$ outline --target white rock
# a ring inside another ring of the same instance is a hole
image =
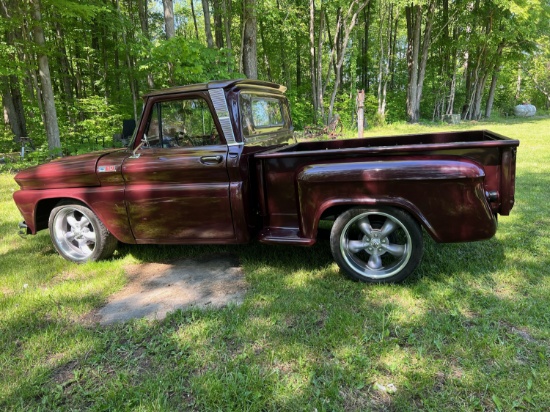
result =
[[[516,116],[523,117],[531,117],[535,115],[536,113],[536,108],[534,105],[528,104],[522,104],[514,107],[514,113]]]

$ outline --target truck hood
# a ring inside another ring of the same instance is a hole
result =
[[[58,159],[52,161],[48,163],[29,168],[22,171],[15,175],[15,180],[22,189],[49,189],[60,188],[81,187],[100,186],[100,182],[97,176],[96,169],[98,160],[104,156],[123,149],[111,149]]]

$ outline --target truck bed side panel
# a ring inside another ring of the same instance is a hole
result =
[[[519,142],[483,131],[452,133],[322,142],[306,142],[256,154],[265,201],[261,210],[265,228],[259,239],[272,243],[310,244],[314,242],[318,220],[329,207],[341,205],[340,209],[357,205],[394,205],[407,210],[416,217],[436,240],[443,242],[471,241],[490,238],[496,231],[496,213],[507,215],[513,204],[515,163],[514,155]],[[394,138],[402,145],[389,146]],[[385,143],[381,147],[375,143]]]
[[[300,226],[304,237],[311,238],[316,236],[316,223],[327,209],[335,206],[364,205],[392,205],[406,210],[422,223],[433,238],[441,242],[452,242],[487,239],[493,236],[496,230],[496,221],[486,199],[483,186],[484,170],[479,166],[472,162],[448,158],[436,158],[431,160],[412,159],[372,162],[321,164],[306,167],[297,175],[300,210]]]

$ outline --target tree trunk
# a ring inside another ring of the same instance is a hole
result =
[[[500,65],[500,60],[502,53],[504,49],[504,43],[502,42],[499,46],[497,50],[497,55],[496,60],[493,71],[490,89],[486,106],[485,115],[486,118],[490,118],[492,111],[496,89],[498,78],[499,73],[501,68]]]
[[[223,31],[222,16],[222,8],[220,4],[221,0],[213,0],[214,25],[215,40],[216,48],[220,49],[224,47]]]
[[[58,40],[57,48],[59,52],[58,55],[58,59],[61,75],[63,93],[65,98],[66,105],[71,106],[73,103],[73,97],[72,84],[70,76],[69,67],[70,66],[64,39],[65,39],[65,35],[63,30],[60,24],[56,20],[55,24],[55,28],[57,36],[57,42]]]
[[[358,134],[358,138],[363,138],[364,128],[364,109],[365,91],[361,90],[357,92],[356,102],[357,108],[357,118]]]
[[[198,26],[197,23],[196,15],[194,7],[194,0],[190,0],[190,2],[192,17],[194,25],[195,35],[196,40],[199,40]]]
[[[342,17],[342,22],[341,26],[344,40],[339,43],[342,45],[337,60],[334,86],[331,98],[328,117],[330,123],[333,116],[334,107],[337,93],[338,93],[341,77],[341,71],[345,55],[345,50],[349,43],[349,38],[352,31],[356,24],[358,15],[368,4],[370,0],[359,1],[361,0],[353,0],[351,3],[345,16]],[[337,47],[340,36],[335,36],[334,47]]]
[[[518,72],[516,86],[516,91],[515,98],[516,104],[517,104],[521,96],[521,91],[522,75],[522,71],[521,64],[518,64]]]
[[[393,29],[392,27],[393,33],[390,48],[390,60],[389,64],[390,76],[390,88],[393,90],[395,87],[395,63],[396,57],[397,37],[399,26],[399,8],[395,14],[394,19],[392,25],[394,24]]]
[[[138,3],[139,16],[140,20],[142,33],[147,42],[150,43],[151,38],[150,37],[148,21],[148,4],[147,0],[139,0]],[[174,34],[174,26],[173,7],[172,3],[171,23],[168,21],[165,25],[166,34],[168,37],[169,30],[173,30],[172,31],[172,37]],[[154,89],[155,87],[153,73],[149,72],[147,75],[147,84],[149,89]],[[170,4],[164,3],[165,13],[165,19],[167,14],[166,7],[170,8]],[[149,51],[150,50],[149,43],[146,48]],[[147,53],[147,58],[151,57],[149,52]],[[168,10],[168,15],[170,15],[170,10]],[[169,0],[171,4],[173,0]],[[167,27],[171,25],[171,29]]]
[[[311,85],[312,91],[313,115],[313,119],[314,123],[317,123],[318,114],[319,110],[319,105],[317,88],[316,75],[316,64],[315,41],[315,34],[314,30],[315,26],[315,5],[314,0],[310,0],[309,5],[309,31],[310,53],[310,65]]]
[[[224,27],[225,31],[226,43],[227,48],[231,54],[232,49],[231,34],[231,0],[222,0],[222,7],[224,15]]]
[[[319,21],[319,33],[318,38],[317,57],[316,61],[317,65],[317,71],[316,75],[317,85],[317,99],[320,118],[324,120],[324,88],[322,80],[322,67],[323,45],[323,36],[325,16],[325,8],[321,5]]]
[[[378,86],[378,120],[382,125],[385,121],[386,102],[389,68],[389,63],[391,56],[391,46],[393,23],[393,5],[380,3],[379,8],[379,31],[378,35],[379,39],[379,63]],[[386,24],[386,33],[384,33],[384,24]],[[390,10],[384,10],[386,6]]]
[[[325,83],[325,87],[329,82],[331,75],[331,67],[336,73],[336,60],[334,57],[336,53],[334,46],[335,42],[332,37],[330,27],[330,23],[328,18],[328,14],[325,13],[326,25],[329,44],[331,45],[331,50],[329,55],[329,59],[327,73],[325,79],[326,79]],[[340,9],[338,9],[337,17],[337,33],[340,33],[341,19]],[[324,89],[323,92],[324,95]]]
[[[91,88],[92,95],[98,95],[97,87],[99,83],[99,69],[97,66],[96,56],[99,56],[100,52],[99,45],[99,38],[98,34],[99,30],[99,25],[94,17],[92,24],[92,27],[90,31],[92,53],[86,53],[87,56],[88,66],[89,87]],[[88,38],[85,38],[83,44],[87,45],[86,44]],[[84,36],[86,36],[86,31],[84,31]]]
[[[409,77],[407,91],[407,115],[409,123],[417,123],[420,118],[420,104],[425,76],[429,49],[431,42],[431,30],[433,23],[433,18],[435,7],[435,2],[431,1],[428,5],[425,21],[424,35],[422,37],[423,8],[419,5],[410,6],[406,7],[407,33],[408,44],[407,53],[407,61]]]
[[[21,95],[18,84],[13,82],[13,80],[17,81],[17,76],[14,75],[10,76],[2,76],[1,80],[2,88],[2,99],[5,115],[7,115],[7,119],[13,134],[15,142],[19,142],[19,138],[27,136],[26,122]]]
[[[270,63],[268,58],[266,44],[264,34],[265,29],[264,24],[262,19],[260,19],[260,36],[264,61],[265,66],[268,78],[268,80],[272,82],[273,81]]]
[[[202,0],[203,12],[205,24],[205,32],[208,48],[213,48],[214,47],[214,43],[212,35],[210,17],[210,13],[208,0]]]
[[[370,37],[371,15],[371,3],[369,2],[368,6],[364,12],[364,38],[363,42],[362,69],[362,85],[368,94],[370,88],[369,75],[368,73],[370,64],[369,57],[369,41]]]
[[[481,100],[483,96],[483,92],[488,74],[488,51],[487,44],[486,43],[476,51],[475,67],[469,60],[467,71],[467,85],[466,104],[463,110],[463,118],[470,120],[479,120],[481,116]]]
[[[115,84],[115,90],[121,90],[120,81],[120,63],[119,48],[115,47],[114,50],[114,58],[115,80],[114,78]],[[118,33],[114,30],[111,35],[113,43],[114,43],[115,45],[118,40]],[[119,104],[120,102],[120,97],[119,99]]]
[[[127,37],[125,28],[122,28],[122,35],[123,43],[125,46],[125,50],[126,62],[128,70],[128,80],[132,96],[134,120],[138,121],[137,120],[138,113],[137,112],[137,108],[138,92],[136,82],[134,76],[134,68],[133,64],[128,48]],[[119,0],[116,0],[116,4],[117,14],[121,20],[121,14]]]
[[[57,116],[48,59],[47,55],[42,51],[46,49],[46,44],[43,29],[41,25],[41,13],[39,0],[28,0],[32,7],[33,25],[33,30],[35,42],[38,47],[38,55],[37,55],[39,71],[41,82],[41,89],[44,106],[45,126],[49,150],[59,152],[61,147]]]
[[[149,35],[148,12],[148,1],[146,0],[138,0],[138,5],[137,3],[139,19],[140,19],[141,30],[147,39],[149,39]],[[163,4],[164,8],[166,8],[166,4]]]
[[[11,129],[14,136],[14,140],[16,143],[22,135],[21,129],[18,123],[15,118],[15,110],[11,93],[8,76],[1,76],[0,79],[1,83],[2,103],[4,111],[4,124],[9,125]]]
[[[278,46],[280,50],[287,50],[285,30],[284,32],[285,22],[280,17],[277,20],[277,24],[279,29],[279,37]],[[282,60],[282,75],[285,84],[287,88],[291,87],[290,75],[288,66],[289,62],[284,57]],[[279,16],[281,15],[281,9],[279,0],[277,0],[277,9],[279,13]]]
[[[175,35],[174,15],[173,0],[163,0],[164,16],[165,29],[166,37],[168,40],[174,37]]]
[[[297,33],[295,37],[296,41],[296,89],[300,89],[302,84],[301,67],[301,46],[300,37]]]
[[[2,76],[1,81],[4,111],[11,129],[14,136],[14,141],[18,142],[20,137],[27,136],[26,121],[22,97],[20,89],[19,78],[15,73],[8,76]],[[5,34],[5,43],[9,46],[8,50],[14,50],[16,41],[21,41],[22,34],[20,30],[7,30]],[[10,11],[12,11],[9,6],[11,5],[2,0],[0,2],[0,16],[7,20],[11,19]],[[8,52],[7,57],[11,60],[16,61],[17,57],[15,52]]]
[[[244,25],[243,32],[244,33],[243,40],[243,66],[244,74],[250,79],[258,79],[257,60],[257,28],[256,5],[256,0],[244,0],[243,7],[244,7],[243,14]]]

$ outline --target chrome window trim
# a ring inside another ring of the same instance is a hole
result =
[[[209,94],[224,135],[228,146],[242,145],[242,143],[236,141],[235,135],[232,126],[224,90],[220,88],[209,90]]]

